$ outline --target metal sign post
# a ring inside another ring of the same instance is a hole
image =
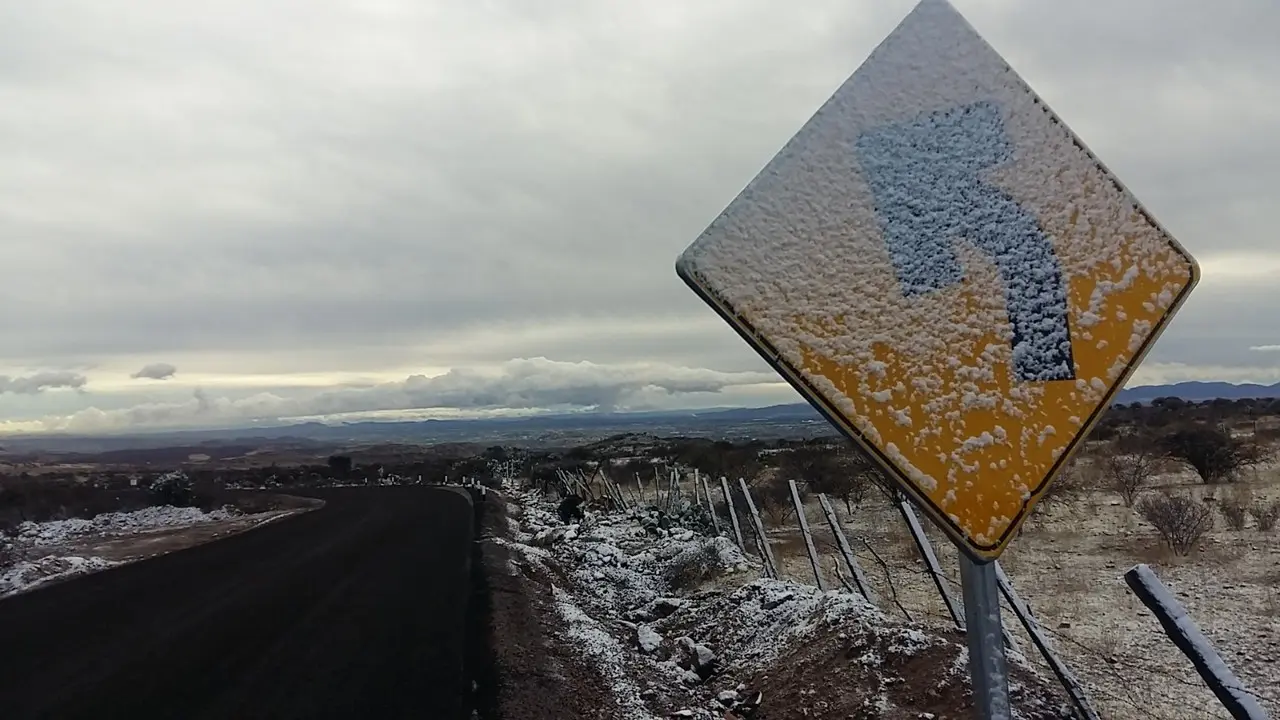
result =
[[[980,720],[1011,720],[1011,707],[1009,697],[1007,661],[1001,619],[998,583],[994,562],[976,562],[961,552],[959,557],[969,659],[975,714]]]

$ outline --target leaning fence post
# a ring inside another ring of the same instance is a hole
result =
[[[779,578],[777,566],[762,522],[757,508],[750,493],[744,478],[739,477],[740,487],[744,495],[755,530],[762,546],[765,563],[775,579]]]
[[[1127,571],[1123,576],[1131,590],[1156,616],[1169,638],[1190,660],[1206,684],[1211,689],[1233,718],[1240,720],[1265,720],[1269,717],[1257,701],[1230,669],[1199,630],[1186,611],[1164,584],[1146,564],[1139,564]]]
[[[919,552],[924,560],[928,571],[945,605],[957,628],[964,630],[965,626],[962,616],[954,600],[946,586],[940,566],[931,544],[924,532],[915,513],[906,497],[899,495],[897,499],[898,508],[907,525]]]
[[[792,500],[814,574],[817,587],[821,591],[825,591],[825,584],[822,577],[818,556],[811,536],[803,502],[800,498],[797,485],[794,480],[788,480]]]
[[[745,545],[739,522],[731,495],[728,483],[726,478],[723,475],[720,479],[721,487],[733,531],[734,538],[740,550],[745,551]]]
[[[866,577],[857,562],[833,508],[825,494],[819,493],[818,498],[824,514],[834,536],[840,552],[853,577],[854,582],[858,590],[868,602],[875,604],[876,600],[874,594]]]
[[[714,507],[714,503],[705,477],[700,479],[703,494],[707,502],[707,506],[714,532],[718,536],[721,532],[719,521]]]
[[[1100,720],[1099,716],[1089,702],[1082,687],[1075,677],[1052,649],[1038,622],[1032,614],[1030,609],[1015,592],[1006,574],[998,562],[993,562],[999,588],[1031,639],[1063,686],[1082,720]]]
[[[945,579],[932,546],[924,532],[914,511],[905,496],[900,495],[898,500],[900,512],[906,521],[917,546],[926,563],[931,576],[958,629],[966,631],[966,626],[954,601],[945,584]],[[1002,622],[1001,630],[1005,644],[1013,651],[1020,651],[1017,642],[1007,627]]]

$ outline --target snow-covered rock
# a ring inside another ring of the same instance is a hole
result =
[[[652,653],[658,649],[662,643],[662,636],[650,626],[645,624],[636,625],[637,642],[642,652],[648,653]]]

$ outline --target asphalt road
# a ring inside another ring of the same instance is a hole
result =
[[[220,541],[87,576],[0,601],[0,716],[8,720],[31,718],[238,718],[456,718],[463,710],[467,602],[470,590],[473,514],[469,500],[457,491],[435,488],[395,487],[314,492],[328,502],[323,508]]]

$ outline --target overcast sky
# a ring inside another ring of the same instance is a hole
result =
[[[913,7],[914,0],[633,0],[350,0],[178,2],[174,0],[46,0],[0,3],[0,335],[0,430],[141,428],[410,409],[437,414],[596,406],[626,408],[772,404],[797,399],[674,275],[673,260]],[[1274,217],[1280,177],[1280,5],[1249,0],[1120,0],[1082,4],[1048,0],[956,0],[955,5],[1200,261],[1205,279],[1131,384],[1197,379],[1280,381],[1280,253]]]

